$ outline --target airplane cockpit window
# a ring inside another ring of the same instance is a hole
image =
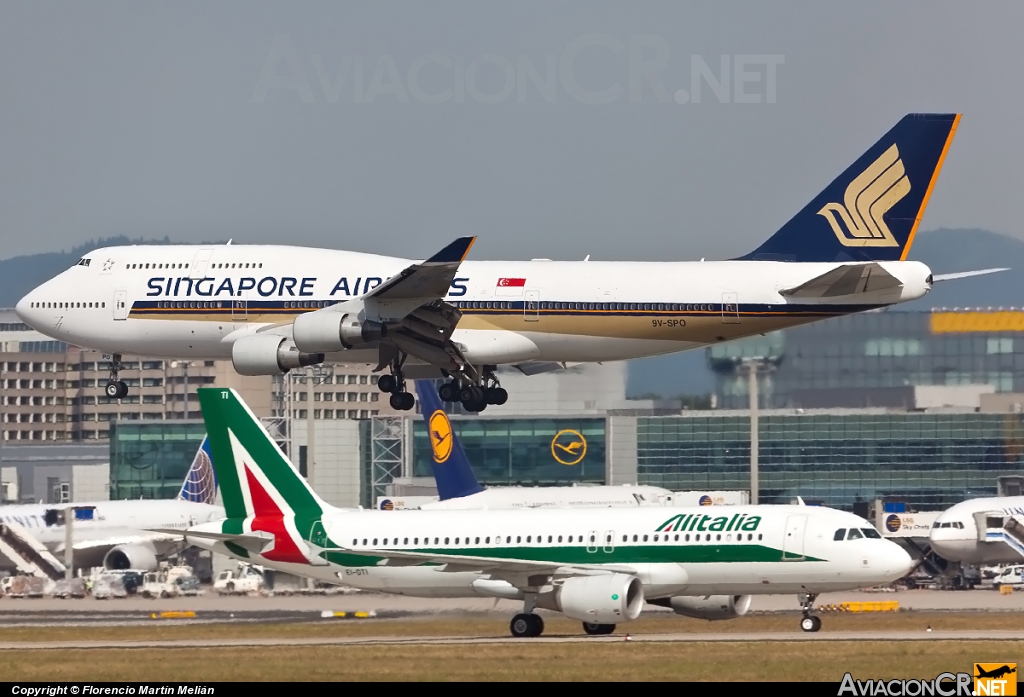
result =
[[[841,541],[845,539],[846,529],[838,529],[834,535],[834,541]]]
[[[859,529],[854,528],[849,530],[847,540],[862,539],[864,536]]]
[[[870,539],[881,539],[881,536],[878,531],[873,528],[865,528],[860,530],[864,533],[864,536]]]
[[[74,265],[77,266],[84,266],[88,267],[90,264],[91,260],[87,258],[82,258]]]

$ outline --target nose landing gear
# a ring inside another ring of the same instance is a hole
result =
[[[813,604],[816,599],[818,594],[814,593],[805,593],[798,596],[803,614],[800,625],[803,632],[816,632],[820,630],[822,623],[821,618],[813,614]]]
[[[121,368],[121,354],[113,354],[110,364],[109,378],[105,386],[105,393],[108,398],[113,399],[123,399],[128,395],[129,391],[128,385],[123,381],[119,380],[119,371]]]

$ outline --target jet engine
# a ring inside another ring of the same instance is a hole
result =
[[[602,575],[573,577],[566,580],[555,591],[537,596],[537,607],[559,611],[571,618],[584,622],[598,624],[615,624],[636,619],[641,613],[644,603],[643,585],[639,578],[624,574],[600,574]]]
[[[292,369],[317,364],[324,361],[324,355],[320,353],[307,353],[299,351],[293,342],[282,336],[267,334],[258,334],[236,340],[232,345],[232,360],[235,371],[242,375],[269,375],[286,373]]]
[[[745,615],[748,611],[753,597],[749,595],[727,596],[722,594],[713,596],[676,596],[647,601],[652,604],[672,609],[676,613],[684,616],[709,620],[720,620],[733,619]]]
[[[378,342],[388,335],[387,325],[365,318],[361,305],[356,305],[349,311],[314,311],[296,317],[293,323],[293,337],[296,345],[303,351],[326,353],[346,350]]]
[[[151,546],[144,544],[129,544],[117,546],[108,551],[104,558],[103,563],[104,568],[108,570],[123,570],[128,569],[146,571],[152,571],[158,569],[158,564],[155,551]]]

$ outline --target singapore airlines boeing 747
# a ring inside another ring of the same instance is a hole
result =
[[[383,372],[377,383],[396,409],[411,409],[415,403],[405,379],[450,377],[438,391],[444,401],[461,401],[469,412],[504,403],[508,396],[494,375],[498,365],[514,365],[527,374],[555,370],[569,362],[603,362],[669,353],[922,298],[936,281],[990,271],[935,276],[924,263],[906,260],[926,205],[960,118],[958,114],[911,114],[902,120],[759,248],[739,259],[711,262],[465,261],[475,237],[459,238],[425,261],[342,251],[286,246],[128,246],[97,249],[81,258],[76,265],[30,292],[16,305],[19,317],[37,330],[56,339],[112,354],[107,395],[121,399],[129,389],[118,377],[121,354],[204,359],[231,359],[237,372],[246,375],[276,374],[322,362],[371,364]]]

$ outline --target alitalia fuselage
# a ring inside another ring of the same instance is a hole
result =
[[[425,597],[479,597],[522,598],[520,590],[499,576],[471,570],[471,564],[455,562],[463,572],[439,564],[410,566],[387,563],[373,551],[391,550],[566,564],[624,566],[636,570],[648,599],[675,595],[815,593],[860,588],[891,582],[908,573],[912,560],[898,545],[878,537],[835,541],[838,529],[871,529],[870,524],[855,515],[819,507],[785,506],[731,506],[726,509],[649,507],[568,510],[440,511],[359,511],[327,510],[318,521],[297,521],[289,517],[271,526],[289,534],[292,544],[275,544],[274,549],[257,554],[205,538],[186,535],[187,542],[263,566],[311,578],[371,590]],[[266,527],[258,520],[212,522],[192,529],[196,532],[243,533]]]
[[[795,287],[836,268],[839,264],[756,261],[686,262],[648,262],[464,261],[445,298],[464,313],[452,337],[476,365],[536,361],[583,362],[625,359],[668,353],[920,298],[930,289],[929,267],[917,262],[879,262],[901,285],[883,290],[844,296],[797,300],[781,295],[778,290]],[[226,245],[222,246],[132,246],[97,249],[83,261],[35,289],[17,305],[18,316],[39,331],[59,340],[107,352],[166,357],[229,358],[234,342],[272,324],[287,325],[299,315],[362,295],[412,264],[408,259],[303,247]],[[377,350],[356,349],[326,356],[330,362],[377,363]]]

